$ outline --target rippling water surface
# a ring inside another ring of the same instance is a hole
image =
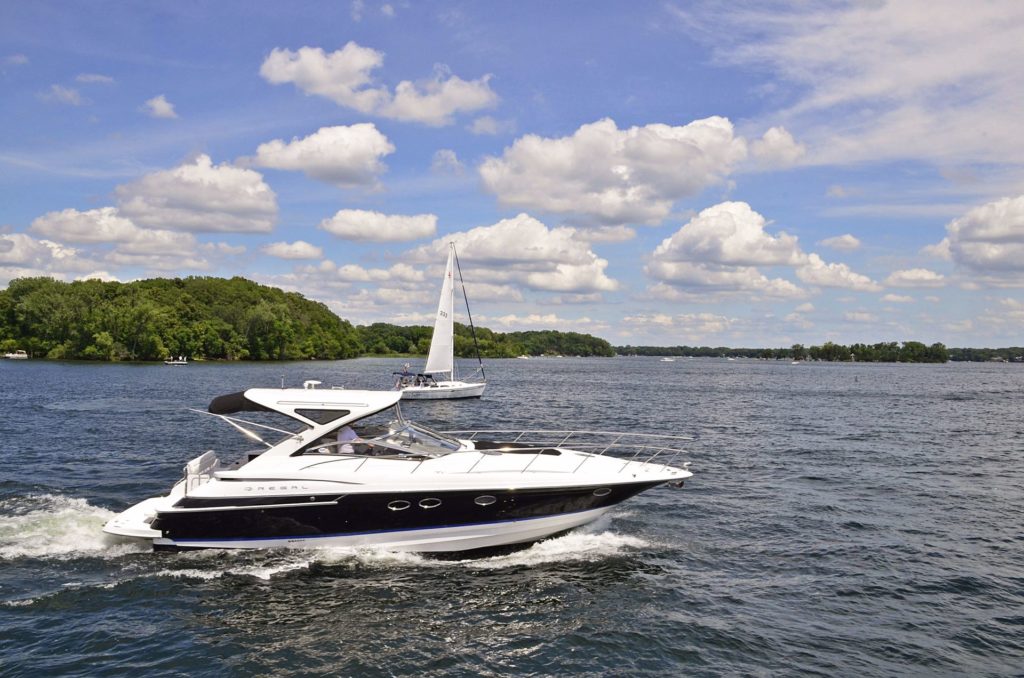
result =
[[[682,491],[661,487],[636,497],[593,526],[507,556],[449,561],[371,551],[151,553],[104,536],[99,529],[110,516],[143,498],[166,492],[188,460],[207,449],[240,450],[238,434],[185,408],[203,408],[216,395],[255,386],[297,385],[306,378],[359,389],[385,386],[398,361],[376,360],[249,365],[99,365],[0,361],[0,675],[149,675],[482,675],[583,673],[589,675],[1020,675],[1024,663],[1024,368],[1017,365],[854,365],[623,358],[492,361],[487,395],[479,401],[403,403],[406,417],[443,428],[579,428],[697,435],[689,456],[695,476]]]

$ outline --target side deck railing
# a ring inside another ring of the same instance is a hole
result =
[[[472,472],[488,452],[515,451],[522,454],[536,452],[521,472],[526,473],[543,454],[545,450],[560,448],[588,453],[570,473],[576,473],[592,457],[611,456],[623,460],[622,472],[635,463],[643,468],[656,462],[664,468],[672,466],[679,457],[688,451],[681,445],[697,439],[690,436],[583,430],[509,430],[477,429],[471,430],[445,431],[446,434],[463,440],[496,442],[508,444],[507,448],[498,447],[481,450],[484,454],[468,472]]]
[[[697,439],[690,436],[681,436],[598,431],[506,430],[476,430],[444,431],[442,435],[459,440],[477,443],[486,441],[487,445],[471,451],[480,453],[468,469],[460,471],[449,469],[448,473],[472,473],[488,457],[510,452],[530,457],[523,467],[508,470],[527,474],[537,461],[555,449],[585,453],[574,467],[556,471],[569,474],[576,473],[590,460],[596,457],[612,457],[622,461],[619,473],[637,465],[642,468],[654,465],[666,469],[673,466],[680,456],[689,452],[682,444]],[[459,451],[455,449],[441,451],[418,448],[414,442],[396,440],[386,435],[374,438],[355,438],[342,441],[318,443],[312,447],[329,458],[311,463],[312,466],[342,462],[357,462],[350,472],[357,473],[371,460],[396,460],[415,462],[409,473],[416,473],[426,461],[444,457]],[[203,482],[203,476],[216,470],[204,456],[191,462],[192,470],[186,472],[186,478]],[[691,464],[684,462],[679,467],[685,469]],[[545,472],[557,472],[550,467]]]

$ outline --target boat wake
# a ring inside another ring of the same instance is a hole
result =
[[[319,562],[326,565],[338,565],[346,563],[373,568],[427,567],[449,569],[453,567],[462,567],[470,569],[498,569],[541,565],[550,563],[592,562],[620,555],[631,550],[647,548],[650,544],[642,539],[628,535],[618,534],[611,530],[612,516],[605,516],[593,523],[558,537],[547,539],[510,553],[476,558],[463,558],[439,559],[431,555],[370,549],[327,549],[316,552]]]
[[[177,554],[174,558],[187,559],[189,567],[156,570],[152,576],[205,580],[213,580],[227,576],[246,576],[264,580],[310,570],[316,566],[323,566],[335,571],[339,569],[392,571],[428,568],[437,569],[464,568],[474,570],[498,570],[507,568],[534,567],[551,563],[569,563],[594,562],[648,547],[649,543],[641,539],[608,531],[583,528],[572,533],[543,541],[513,553],[481,558],[441,559],[428,555],[371,548],[329,548],[313,550],[239,551],[219,551],[215,550]]]
[[[90,504],[84,499],[51,494],[40,494],[20,497],[11,497],[0,501],[0,560],[8,560],[22,557],[67,559],[84,556],[118,557],[128,553],[144,551],[149,548],[102,533],[101,527],[116,513]]]

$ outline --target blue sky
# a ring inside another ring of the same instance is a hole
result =
[[[157,276],[240,275],[319,299],[352,322],[430,323],[448,242],[456,241],[476,321],[497,330],[553,328],[593,333],[615,343],[755,346],[914,339],[956,346],[1021,344],[1024,324],[1024,6],[1016,2],[739,3],[641,2],[406,3],[365,1],[320,3],[0,3],[0,285],[23,275],[128,280]]]

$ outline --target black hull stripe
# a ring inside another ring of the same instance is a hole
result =
[[[337,495],[305,496],[306,505],[295,505],[296,495],[279,498],[293,505],[266,505],[267,497],[250,499],[264,504],[253,506],[196,506],[206,501],[196,497],[180,510],[160,511],[151,525],[166,538],[183,541],[204,540],[212,541],[313,538],[352,534],[368,534],[479,525],[571,514],[613,506],[649,488],[666,482],[659,480],[607,486],[594,486],[568,489],[464,490],[430,493],[424,491]]]
[[[457,529],[465,527],[473,527],[528,522],[556,516],[564,516],[582,513],[596,509],[585,509],[583,510],[530,518],[520,518],[516,519],[447,525],[387,529],[302,536],[215,538],[181,538],[181,541],[202,543],[223,542],[272,541],[291,541],[299,539],[328,539],[332,538],[408,532],[430,530]]]

